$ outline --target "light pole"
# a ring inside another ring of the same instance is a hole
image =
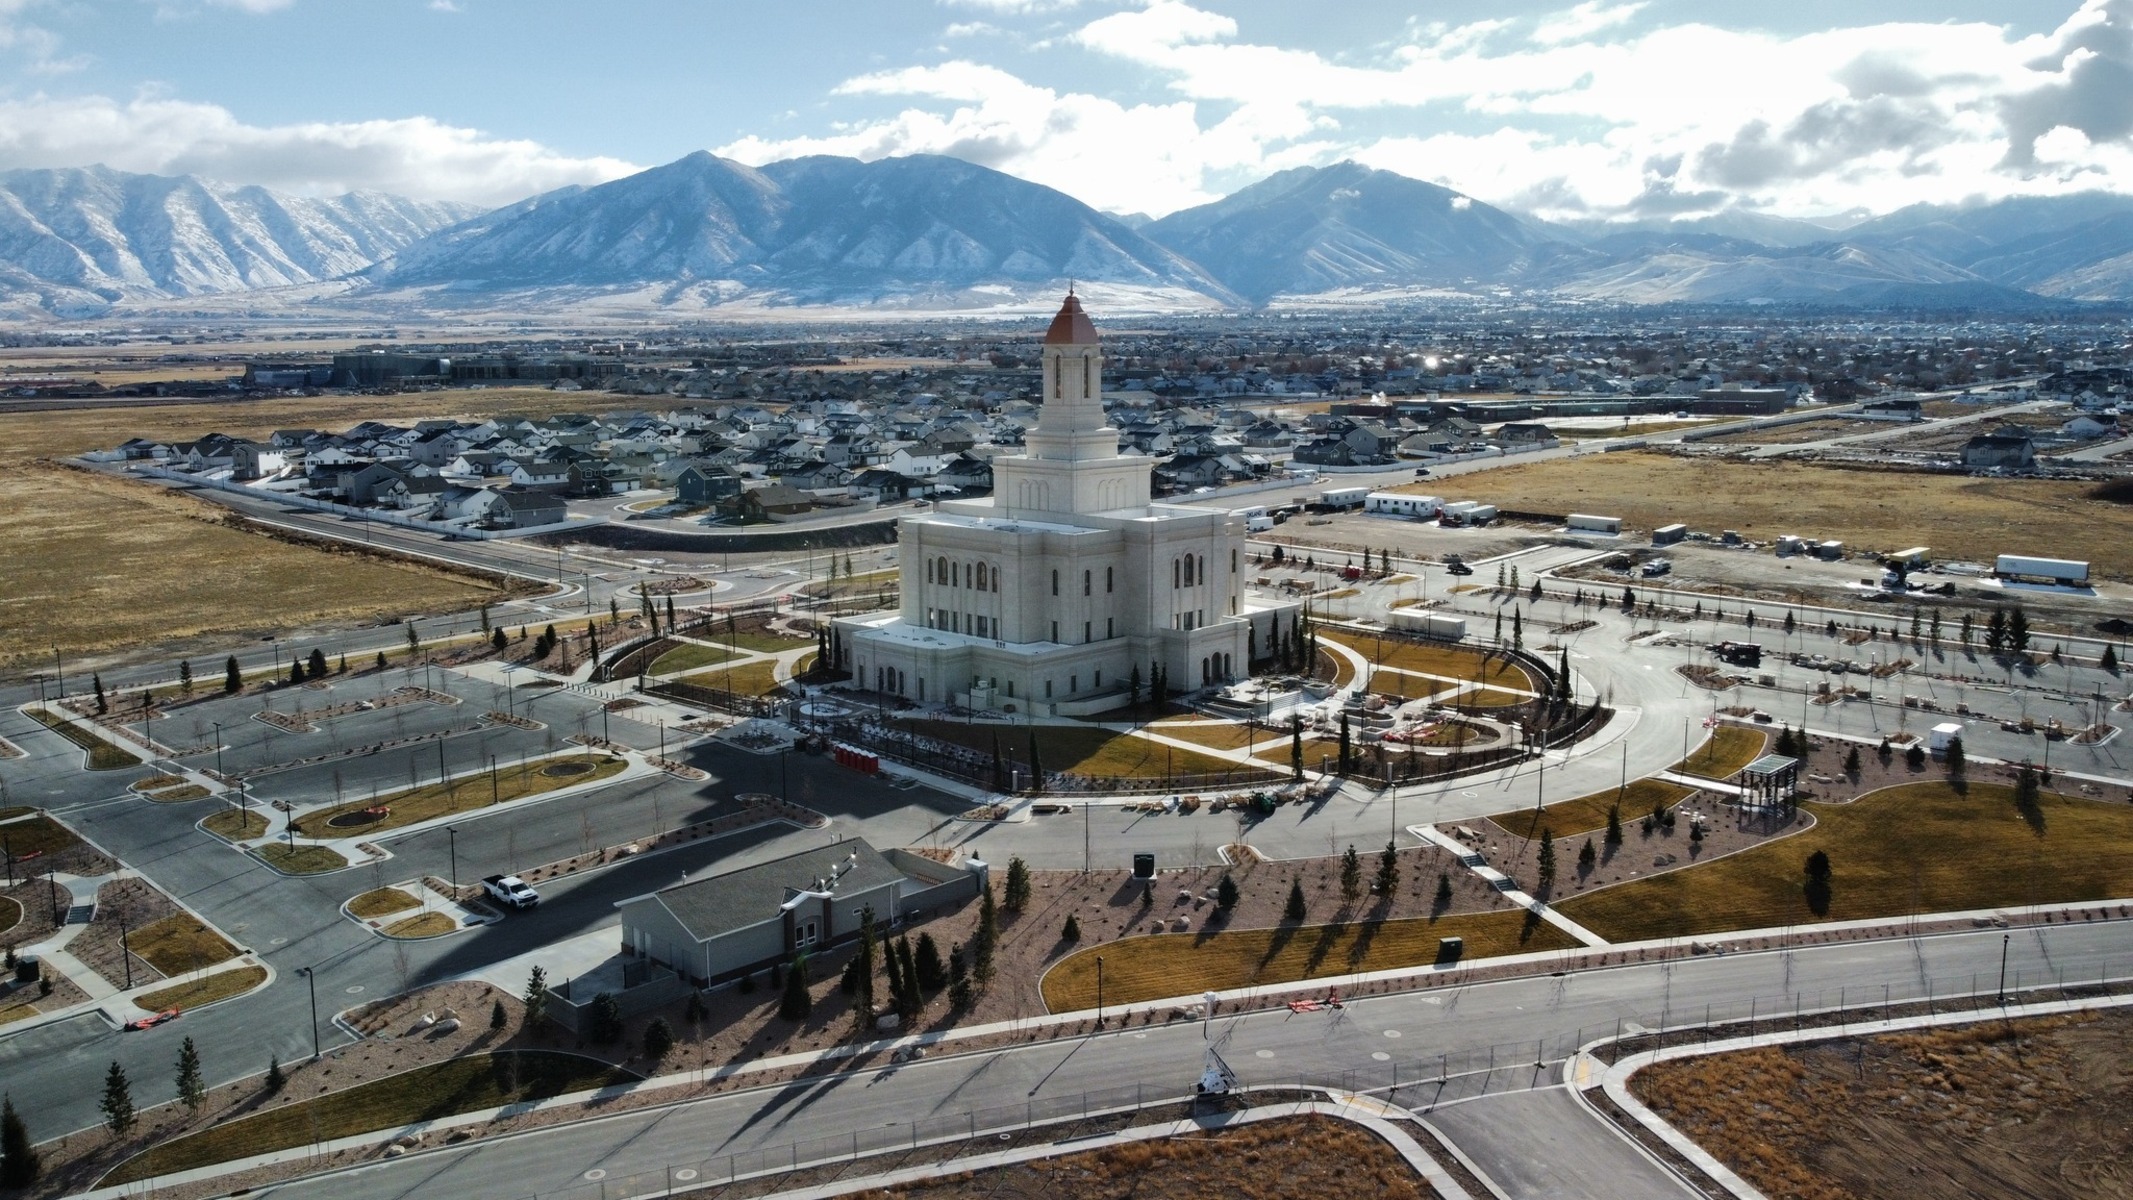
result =
[[[1099,1029],[1104,1025],[1103,1008],[1103,966],[1104,960],[1102,955],[1098,955],[1096,959],[1097,973],[1097,995],[1095,1024]]]
[[[297,968],[297,974],[306,979],[309,985],[311,1014],[311,1030],[314,1047],[313,1062],[322,1057],[321,1053],[316,1006],[316,991],[315,968],[307,966]]]
[[[456,904],[457,896],[456,837],[456,827],[448,825],[446,828],[450,858],[450,877],[447,882],[451,890],[451,897]]]
[[[2011,934],[2003,934],[2003,951],[2001,960],[1998,986],[1995,999],[1998,1004],[2005,1005],[2007,1001],[2005,986],[2007,957]]]

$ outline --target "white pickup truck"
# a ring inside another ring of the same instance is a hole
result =
[[[496,875],[487,877],[483,881],[484,890],[491,898],[510,907],[520,909],[532,909],[539,904],[538,892],[515,875]]]

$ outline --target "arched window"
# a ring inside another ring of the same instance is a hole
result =
[[[1085,366],[1085,393],[1094,397],[1097,393],[1095,358],[1091,357],[1084,360]]]
[[[982,562],[976,565],[974,586],[981,591],[988,590],[987,586],[988,574],[986,566]]]
[[[1183,581],[1185,586],[1193,586],[1195,581],[1193,556],[1187,554],[1184,558]]]
[[[949,568],[948,561],[943,555],[937,559],[937,582],[943,585],[947,585],[949,578]]]
[[[930,584],[934,582],[934,565],[933,560],[927,560],[926,567],[927,578],[926,582]]]
[[[1175,589],[1181,586],[1180,564],[1179,560],[1173,559],[1173,588]]]

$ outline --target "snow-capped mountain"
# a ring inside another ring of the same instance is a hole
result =
[[[434,289],[432,296],[514,289],[536,304],[544,291],[582,301],[589,291],[623,292],[648,287],[697,298],[767,292],[785,303],[904,303],[916,296],[951,297],[968,289],[1043,284],[1069,278],[1222,297],[1223,288],[1194,266],[1117,221],[1053,189],[948,157],[918,156],[869,161],[815,156],[755,168],[701,152],[598,187],[550,193],[438,233],[363,274],[368,283],[389,290]]]
[[[188,176],[172,177],[127,173],[100,167],[0,172],[0,296],[62,313],[95,313],[119,301],[208,295],[316,282],[360,270],[428,234],[481,212],[478,207],[360,192],[324,199],[279,194],[257,186],[232,186]]]
[[[1346,288],[1490,285],[1516,280],[1530,268],[1533,252],[1555,239],[1522,219],[1444,187],[1350,162],[1324,167],[1301,167],[1283,171],[1213,203],[1171,214],[1144,227],[1148,237],[1198,263],[1235,292],[1259,301],[1279,295],[1306,295]]]

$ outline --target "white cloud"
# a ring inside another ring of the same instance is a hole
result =
[[[221,106],[155,97],[120,102],[107,97],[39,98],[0,101],[0,169],[81,165],[97,161],[121,170],[167,174],[192,174],[306,194],[331,194],[360,188],[419,197],[501,204],[561,185],[602,183],[640,168],[613,158],[573,158],[531,141],[499,138],[421,117],[338,123],[312,122],[269,127],[245,124]]]
[[[291,7],[295,0],[210,0],[215,6],[230,8],[254,14],[264,14],[278,11]]]
[[[453,0],[431,0],[428,6],[431,11],[443,13],[459,13],[464,11],[460,4]]]
[[[983,21],[950,23],[943,32],[943,36],[949,38],[969,37],[994,34],[1000,32],[996,26]]]
[[[1642,2],[1609,6],[1601,0],[1587,0],[1566,11],[1544,19],[1533,36],[1535,41],[1551,45],[1584,39],[1601,31],[1627,22],[1646,6]]]

